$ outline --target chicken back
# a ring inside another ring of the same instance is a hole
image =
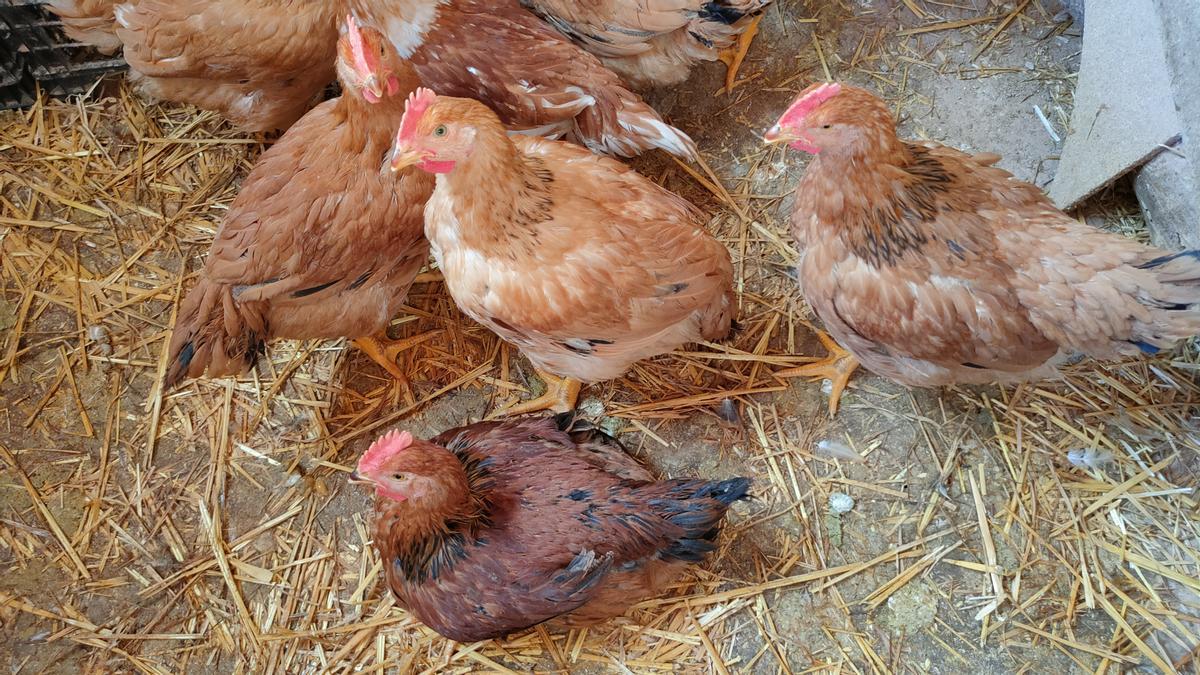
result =
[[[122,43],[116,32],[114,16],[114,5],[116,0],[50,0],[45,6],[61,19],[63,30],[69,38],[94,47],[103,53],[111,54],[121,49]]]
[[[267,340],[274,338],[327,338],[368,336],[383,329],[402,304],[415,275],[428,259],[428,246],[422,234],[422,210],[434,184],[430,176],[414,169],[395,176],[386,168],[392,133],[403,115],[404,97],[416,84],[416,74],[387,47],[382,36],[364,28],[354,41],[346,34],[339,43],[337,70],[345,93],[309,112],[264,154],[244,182],[216,236],[200,278],[182,304],[171,341],[166,383],[170,387],[185,377],[232,375],[247,370]]]
[[[478,99],[493,107],[505,124],[514,130],[555,138],[569,135],[596,152],[629,157],[657,148],[685,157],[695,155],[695,145],[687,135],[667,123],[591,54],[582,50],[513,0],[349,0],[360,17],[374,22],[388,35],[401,56],[410,59],[424,83],[441,94]]]
[[[124,46],[124,55],[130,66],[130,78],[146,94],[156,99],[188,103],[220,113],[242,128],[256,132],[287,128],[311,107],[324,88],[333,80],[338,21],[344,2],[325,0],[133,0],[115,4],[116,32]],[[76,0],[78,5],[96,0]]]
[[[705,231],[693,206],[615,160],[594,155],[572,144],[522,136],[509,137],[493,112],[477,101],[439,96],[424,88],[411,98],[397,138],[393,169],[413,163],[440,176],[426,211],[426,233],[452,296],[463,311],[518,347],[539,369],[585,382],[616,378],[637,360],[668,352],[691,341],[719,339],[728,333],[735,310],[730,257],[726,248]]]
[[[754,16],[762,11],[772,0],[599,0],[591,3],[574,0],[521,0],[524,4],[569,38],[600,58],[602,62],[627,81],[639,86],[662,86],[680,83],[687,77],[694,62],[716,60],[719,50],[729,47]]]
[[[717,482],[689,479],[655,481],[627,455],[616,440],[596,430],[574,426],[570,416],[480,423],[448,431],[427,442],[395,430],[381,438],[362,456],[352,479],[369,484],[375,491],[373,541],[383,561],[387,582],[402,606],[443,636],[465,642],[500,637],[550,620],[568,626],[589,624],[623,614],[630,606],[657,594],[690,563],[700,562],[713,549],[729,505],[748,496],[749,481],[743,477]]]
[[[815,156],[797,187],[792,229],[802,257],[798,271],[804,294],[833,336],[870,370],[905,384],[923,386],[1035,379],[1055,375],[1057,365],[1078,353],[1106,360],[1163,349],[1200,331],[1200,251],[1171,253],[1084,225],[1055,208],[1041,190],[994,166],[997,156],[971,156],[943,145],[901,141],[887,105],[871,93],[848,85],[826,84],[807,88],[766,135],[768,141],[783,141]]]

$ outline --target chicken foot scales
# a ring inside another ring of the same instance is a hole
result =
[[[415,402],[410,381],[407,376],[398,366],[396,360],[400,353],[411,348],[437,334],[442,331],[433,331],[408,338],[397,340],[392,339],[387,335],[386,330],[372,336],[354,339],[351,343],[382,367],[400,383],[406,399],[409,403]]]
[[[502,416],[509,416],[549,410],[559,413],[568,412],[575,409],[577,400],[582,386],[581,381],[571,378],[561,378],[537,369],[537,373],[545,383],[547,388],[544,394],[536,398],[499,409],[489,416],[489,420]]]
[[[818,331],[818,337],[829,353],[828,357],[815,363],[775,372],[775,376],[784,378],[797,377],[807,377],[829,379],[833,385],[829,398],[830,417],[836,416],[841,396],[852,374],[859,365],[859,361],[851,353],[840,346],[833,338],[823,331]]]

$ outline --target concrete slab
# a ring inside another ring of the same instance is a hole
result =
[[[1197,197],[1199,185],[1192,174],[1195,161],[1189,161],[1187,143],[1175,148],[1161,152],[1146,163],[1139,172],[1134,182],[1135,192],[1146,220],[1153,244],[1168,249],[1200,249],[1200,201]]]
[[[1191,196],[1200,211],[1200,195],[1196,191],[1200,186],[1200,1],[1182,2],[1178,0],[1155,0],[1161,19],[1166,57],[1176,111],[1182,124],[1186,145],[1190,146],[1190,152],[1184,151],[1189,158],[1194,188]],[[1200,222],[1193,222],[1192,227],[1200,240]]]
[[[1126,0],[1122,2],[1087,2],[1087,19],[1083,39],[1083,51],[1070,133],[1066,140],[1057,174],[1049,190],[1050,196],[1059,208],[1069,209],[1160,151],[1161,146],[1179,138],[1182,126],[1173,103],[1171,81],[1167,72],[1163,37],[1155,0]]]

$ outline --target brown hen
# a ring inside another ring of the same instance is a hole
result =
[[[511,129],[554,138],[570,135],[594,151],[629,157],[657,147],[686,158],[695,155],[695,146],[687,135],[671,126],[592,55],[580,49],[513,0],[349,0],[359,16],[372,21],[386,33],[401,56],[410,59],[425,85],[444,95],[473,98],[486,102]]]
[[[1103,360],[1159,351],[1200,332],[1200,251],[1171,253],[1084,225],[1055,208],[1041,190],[994,166],[997,156],[971,156],[943,145],[901,141],[887,105],[865,90],[837,84],[821,84],[806,89],[765,136],[769,142],[783,142],[815,156],[797,187],[792,229],[801,257],[798,272],[804,295],[838,343],[849,350],[825,363],[784,373],[827,376],[836,381],[831,410],[857,360],[873,372],[905,384],[919,386],[1013,381],[1053,376],[1057,365],[1079,353]]]
[[[434,181],[416,168],[394,176],[386,167],[391,137],[403,114],[404,97],[417,83],[410,67],[396,57],[380,35],[366,28],[360,33],[351,21],[339,44],[337,68],[344,94],[311,110],[264,154],[248,176],[216,236],[199,280],[182,304],[171,340],[166,383],[170,387],[185,377],[234,375],[248,369],[266,342],[274,338],[361,338],[358,344],[400,380],[404,377],[391,358],[394,351],[370,336],[384,330],[429,254],[422,232],[422,211]]]
[[[121,39],[117,36],[114,18],[114,5],[117,0],[50,0],[45,6],[61,19],[64,33],[71,39],[94,47],[103,53],[112,54],[122,47]]]
[[[570,626],[590,624],[623,614],[631,605],[656,595],[690,563],[700,562],[713,549],[729,505],[748,496],[749,479],[738,478],[717,482],[689,479],[656,481],[626,455],[617,441],[596,430],[573,428],[569,417],[486,422],[448,431],[426,443],[396,430],[377,440],[360,460],[351,480],[369,483],[375,492],[373,542],[382,559],[386,580],[401,605],[442,636],[464,642],[500,637],[548,621]]]
[[[602,62],[626,80],[638,86],[660,86],[677,84],[685,80],[695,62],[721,58],[731,67],[726,87],[731,89],[735,81],[736,71],[757,28],[758,17],[772,0],[596,0],[588,3],[575,0],[521,0],[524,4],[569,38],[600,58]],[[734,43],[739,42],[738,49],[727,51]]]
[[[130,66],[130,77],[147,95],[162,100],[188,103],[222,114],[242,129],[261,131],[287,128],[309,109],[326,86],[333,80],[338,18],[345,13],[342,0],[135,0],[115,5],[116,32],[124,46],[124,55]]]
[[[719,339],[728,333],[735,310],[731,263],[727,249],[704,230],[695,207],[620,163],[571,144],[523,136],[509,137],[495,114],[478,101],[437,96],[423,88],[410,99],[398,136],[392,165],[395,170],[414,164],[440,175],[426,210],[426,233],[451,295],[464,312],[519,348],[553,386],[546,396],[508,411],[516,413],[551,408],[561,412],[573,407],[581,383],[616,378],[637,360],[668,352],[690,341]]]

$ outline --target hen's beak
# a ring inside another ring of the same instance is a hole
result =
[[[384,85],[376,74],[372,73],[366,77],[363,83],[363,89],[371,94],[377,102],[383,99],[385,92]]]
[[[360,474],[355,469],[350,475],[348,480],[352,483],[370,483],[371,481]]]
[[[400,145],[396,145],[393,150],[390,162],[390,167],[392,172],[397,172],[403,169],[420,163],[424,158],[421,152],[405,146]]]
[[[771,144],[790,143],[800,139],[800,135],[795,132],[784,128],[777,124],[772,127],[764,134],[763,139],[766,144]]]

